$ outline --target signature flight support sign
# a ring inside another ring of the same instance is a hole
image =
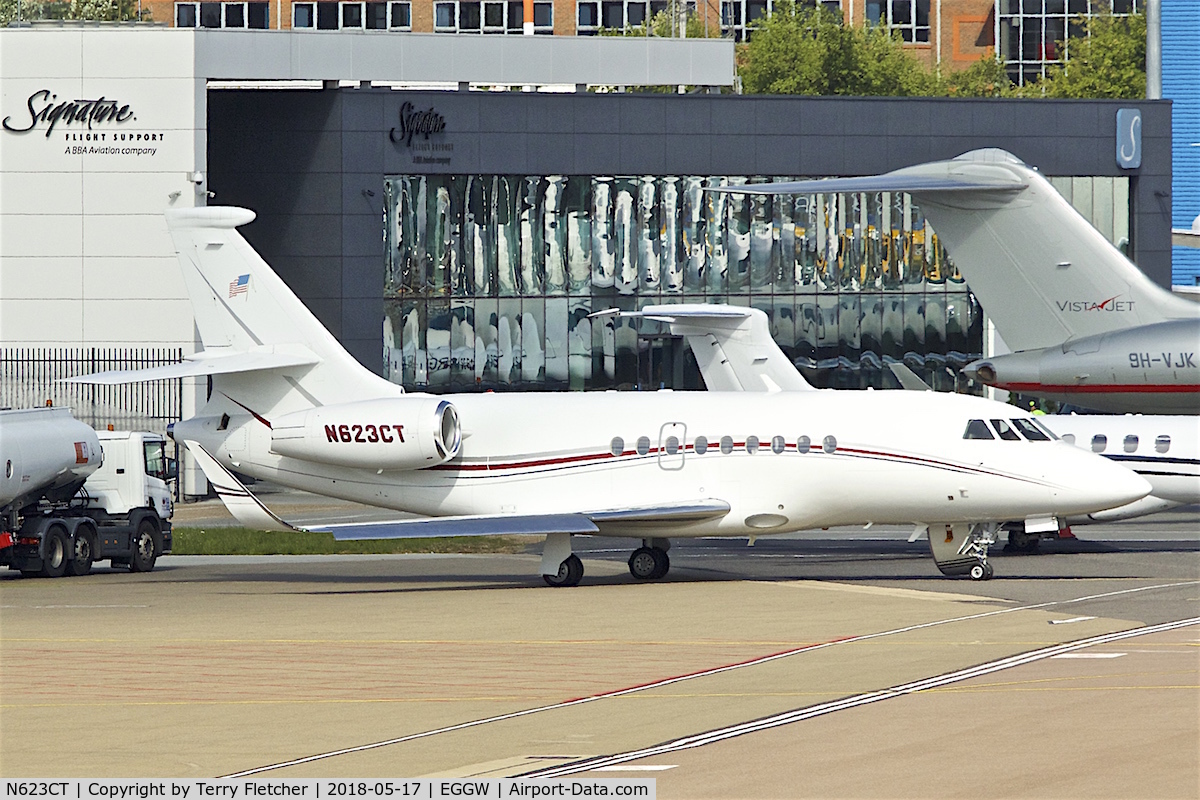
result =
[[[412,103],[407,101],[401,105],[399,112],[399,126],[391,128],[388,135],[391,143],[402,146],[412,153],[412,164],[431,165],[449,165],[452,159],[454,145],[448,142],[430,141],[430,136],[443,133],[447,127],[444,117],[432,106],[425,110],[417,110]]]
[[[131,105],[102,95],[92,98],[61,99],[52,89],[39,89],[28,96],[23,113],[5,115],[0,124],[5,132],[12,134],[44,133],[45,139],[64,143],[63,155],[114,155],[132,157],[153,157],[159,152],[167,134],[161,131],[137,131],[122,129],[138,120]]]

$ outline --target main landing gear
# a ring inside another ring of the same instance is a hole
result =
[[[555,533],[547,536],[543,548],[541,570],[544,581],[551,587],[569,587],[579,585],[584,573],[584,568],[579,558],[572,553],[571,535]]]
[[[667,552],[669,541],[665,539],[648,539],[643,541],[643,545],[633,552],[628,561],[630,572],[635,579],[642,580],[660,579],[668,573],[670,564]]]
[[[561,562],[557,574],[543,574],[544,582],[553,587],[568,587],[577,585],[583,576],[584,570],[581,560],[572,553],[568,558]]]

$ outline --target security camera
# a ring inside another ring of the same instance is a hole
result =
[[[195,185],[199,186],[203,184],[205,179],[204,172],[196,171],[190,174],[190,179]]]

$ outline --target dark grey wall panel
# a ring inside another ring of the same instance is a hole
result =
[[[209,93],[209,182],[218,203],[244,205],[260,214],[244,235],[368,368],[380,371],[384,255],[382,233],[383,177],[392,174],[669,174],[826,176],[871,174],[985,147],[1003,147],[1049,175],[1130,175],[1134,260],[1156,283],[1170,284],[1169,200],[1171,107],[1168,101],[1102,101],[767,97],[759,96],[402,92],[374,88],[317,91],[216,91]],[[1142,109],[1143,161],[1140,169],[1125,173],[1115,164],[1115,113],[1122,106]],[[421,112],[432,108],[445,120],[445,130],[427,139],[415,135],[411,147],[388,139],[405,102]]]

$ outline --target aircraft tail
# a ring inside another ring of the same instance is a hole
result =
[[[694,355],[708,391],[798,391],[813,390],[772,337],[768,317],[760,309],[700,304],[677,304],[661,306],[647,306],[640,311],[622,312],[615,309],[592,313],[592,317],[614,316],[640,318],[668,323],[672,334],[685,337]]]
[[[83,383],[120,383],[190,376],[212,376],[214,393],[221,392],[254,414],[276,414],[373,397],[399,394],[402,389],[365,369],[340,344],[236,230],[254,220],[254,212],[236,207],[204,207],[166,211],[166,216],[204,349],[181,364],[144,370],[121,371],[85,376],[71,380]]]
[[[1014,351],[1060,345],[1064,340],[1173,319],[1196,317],[1197,306],[1156,285],[1083,217],[1037,171],[1001,149],[976,150],[950,160],[917,165],[883,175],[725,188],[758,193],[908,192],[913,195],[1004,340]]]

